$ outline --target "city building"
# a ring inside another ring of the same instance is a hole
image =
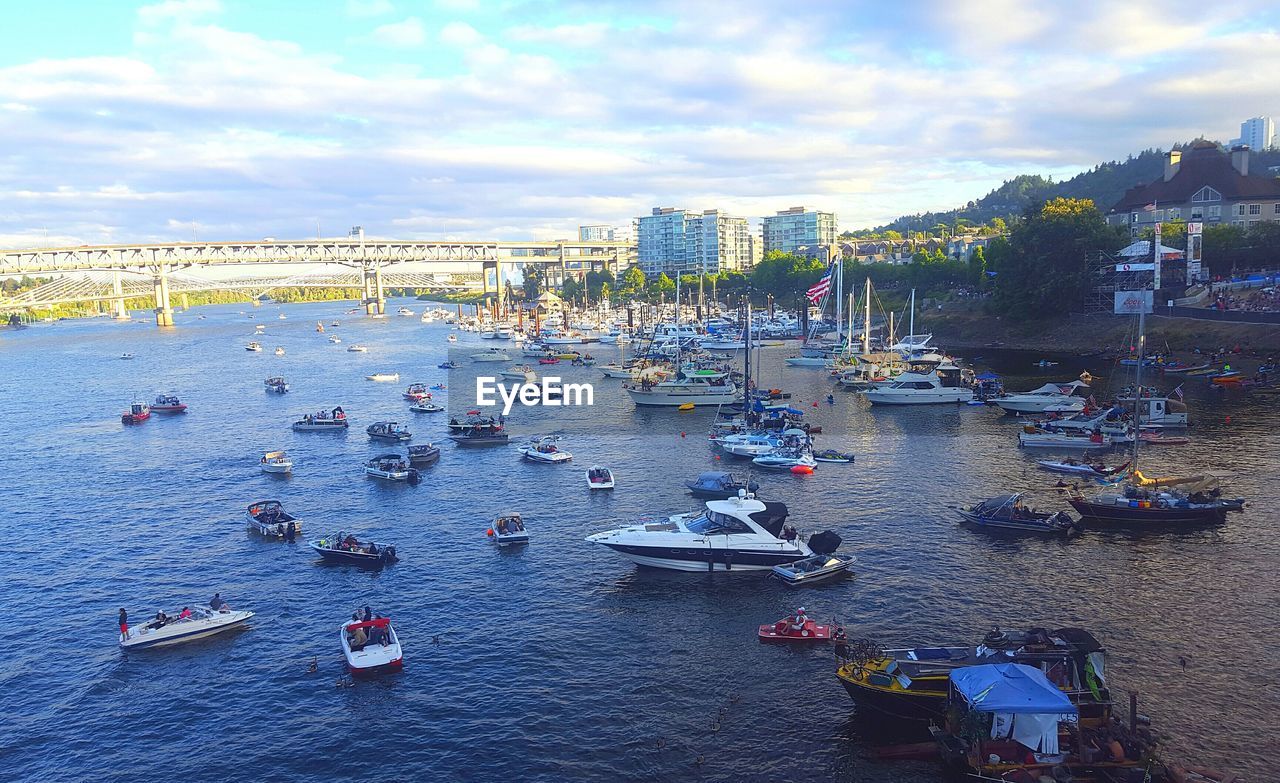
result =
[[[647,277],[665,273],[672,277],[677,274],[716,273],[723,269],[742,270],[751,266],[750,230],[746,219],[727,215],[715,209],[698,213],[671,207],[660,207],[636,220],[636,236],[638,264]]]
[[[821,246],[832,247],[836,245],[837,229],[836,215],[832,213],[812,210],[799,206],[777,212],[776,215],[763,218],[763,252],[768,253],[775,250],[793,254],[799,247],[814,248]]]
[[[615,230],[613,226],[600,224],[601,225],[587,225],[579,226],[578,233],[578,237],[579,241],[588,242],[586,241],[599,242],[615,241]]]
[[[1241,123],[1239,138],[1231,140],[1230,146],[1246,146],[1258,151],[1270,149],[1276,145],[1275,126],[1271,117],[1264,116],[1249,119]]]
[[[1166,154],[1163,176],[1153,182],[1130,189],[1108,212],[1106,217],[1109,224],[1127,226],[1132,237],[1136,237],[1156,222],[1193,221],[1208,225],[1229,224],[1247,228],[1262,221],[1280,221],[1280,178],[1250,172],[1250,149],[1239,145],[1226,152],[1213,142],[1200,140],[1181,150],[1173,150]]]
[[[650,215],[639,217],[636,222],[637,262],[645,276],[655,276],[670,269],[683,268],[686,260],[685,237],[686,222],[694,213],[671,207],[654,207]]]

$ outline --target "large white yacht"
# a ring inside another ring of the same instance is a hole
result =
[[[704,511],[671,516],[666,521],[654,520],[590,535],[586,540],[609,548],[640,565],[679,571],[760,571],[810,556],[812,552],[808,545],[786,529],[787,508],[782,502],[757,500],[743,492],[741,497],[706,502]]]
[[[1081,394],[1088,395],[1090,386],[1081,381],[1077,380],[1065,383],[1049,383],[1031,391],[995,398],[991,402],[1010,414],[1055,412],[1064,413],[1076,413],[1084,409],[1086,400]]]
[[[679,406],[691,403],[695,405],[720,405],[735,402],[739,398],[737,386],[723,373],[702,371],[689,373],[681,372],[671,379],[654,382],[642,376],[640,381],[623,385],[637,406]]]
[[[869,388],[864,395],[870,403],[884,405],[967,403],[973,399],[973,389],[962,382],[960,368],[952,364],[941,364],[934,371],[926,373],[908,372],[900,374],[890,384]]]

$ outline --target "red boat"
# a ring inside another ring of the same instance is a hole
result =
[[[146,404],[140,403],[132,403],[129,411],[127,411],[120,417],[123,424],[134,424],[143,422],[150,418],[151,413],[150,409]]]
[[[794,615],[783,618],[772,624],[759,626],[758,637],[761,642],[785,642],[789,641],[808,642],[828,642],[834,638],[843,636],[844,630],[838,626],[820,624],[806,616],[802,608]]]
[[[185,412],[188,406],[180,401],[176,396],[168,395],[157,396],[150,408],[151,412],[158,413],[180,413]]]
[[[560,359],[556,357],[545,357],[538,360],[539,364],[548,365],[553,365],[559,363]]]

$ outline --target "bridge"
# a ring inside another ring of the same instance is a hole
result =
[[[8,250],[0,251],[0,278],[28,275],[56,275],[57,279],[14,298],[0,299],[0,310],[10,311],[69,302],[111,301],[121,316],[126,298],[154,295],[157,326],[173,326],[171,295],[193,291],[233,289],[264,291],[284,286],[361,288],[367,314],[385,313],[385,287],[449,289],[435,274],[418,271],[394,271],[402,265],[422,266],[480,264],[480,290],[487,293],[490,268],[494,270],[495,291],[503,291],[503,269],[534,264],[546,266],[549,280],[562,283],[567,274],[600,269],[616,271],[633,263],[635,244],[623,242],[560,241],[540,242],[397,241],[366,238],[359,226],[346,238],[283,241],[167,243]],[[179,271],[230,266],[293,265],[347,266],[352,272],[334,274],[246,276],[217,280],[184,275]]]

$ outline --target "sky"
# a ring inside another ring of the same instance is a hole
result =
[[[1167,1],[1163,2],[761,2],[386,0],[169,0],[137,4],[67,1],[24,5],[6,16],[6,43],[0,50],[0,247],[339,236],[359,224],[372,236],[408,239],[551,239],[575,236],[578,224],[623,224],[657,206],[722,210],[754,219],[799,204],[836,212],[842,229],[880,225],[900,215],[959,206],[1022,172],[1063,177],[1127,154],[1201,136],[1227,141],[1248,116],[1280,114],[1280,6]]]

